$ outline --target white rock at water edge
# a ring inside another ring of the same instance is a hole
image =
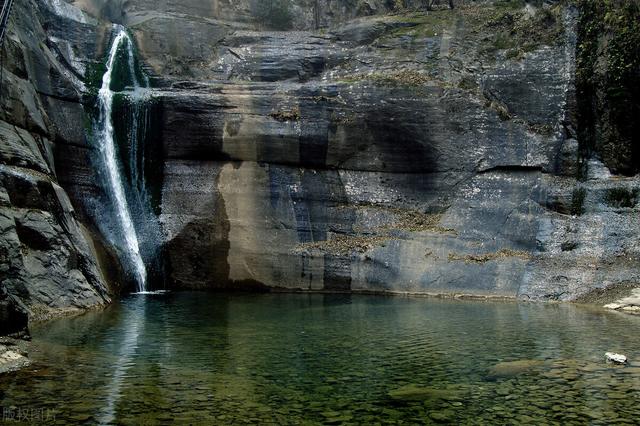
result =
[[[618,364],[626,364],[627,362],[627,357],[623,355],[610,352],[606,352],[605,355],[607,361],[612,362]]]

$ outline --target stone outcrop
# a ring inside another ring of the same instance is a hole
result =
[[[27,358],[28,352],[28,341],[17,339],[4,337],[0,337],[0,375],[16,371],[29,365],[31,361]]]

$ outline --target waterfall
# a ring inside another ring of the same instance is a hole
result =
[[[115,143],[112,113],[114,93],[111,89],[112,76],[119,48],[123,45],[127,49],[128,63],[136,91],[139,87],[138,79],[135,72],[132,46],[132,42],[124,28],[118,25],[113,26],[117,32],[110,50],[106,65],[107,69],[102,80],[102,85],[98,93],[99,115],[97,123],[97,134],[99,138],[98,149],[101,161],[104,166],[107,190],[114,207],[118,224],[124,236],[124,247],[121,248],[136,282],[138,292],[146,291],[146,282],[147,274],[140,250],[140,245],[125,192],[125,186],[117,158]]]

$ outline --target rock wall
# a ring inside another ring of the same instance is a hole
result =
[[[578,9],[567,2],[459,1],[453,11],[443,6],[427,12],[420,2],[357,1],[353,0],[291,1],[283,13],[281,1],[265,2],[212,0],[156,1],[51,0],[34,9],[38,15],[21,26],[46,21],[47,32],[39,29],[23,40],[40,40],[28,51],[49,71],[24,73],[17,64],[7,78],[24,81],[25,90],[12,92],[12,99],[25,99],[9,115],[35,142],[23,135],[18,145],[37,154],[27,168],[66,188],[81,220],[90,227],[98,220],[95,210],[104,203],[81,126],[64,123],[79,123],[82,102],[89,102],[104,48],[108,43],[108,20],[127,24],[135,38],[138,52],[155,88],[152,119],[158,125],[152,137],[158,205],[170,289],[281,289],[301,291],[397,292],[571,300],[597,289],[640,282],[639,177],[613,176],[595,153],[580,149],[575,82]],[[26,49],[8,42],[8,51]],[[105,248],[96,250],[98,258],[105,259]],[[52,223],[52,236],[61,233]]]
[[[176,33],[164,36],[150,26],[153,20],[130,21],[145,62],[156,76],[164,126],[157,144],[165,156],[161,209],[171,281],[176,288],[276,288],[325,291],[372,291],[499,296],[538,299],[570,300],[596,289],[639,280],[637,211],[638,178],[612,179],[596,158],[591,162],[589,175],[578,180],[587,159],[581,158],[576,131],[575,56],[578,9],[564,4],[537,7],[518,2],[464,3],[455,9],[370,16],[332,24],[325,30],[272,32],[253,27],[245,21],[205,24],[215,33],[194,31],[194,18],[179,15],[190,24],[173,23]],[[612,199],[628,190],[632,200],[623,205]],[[145,4],[136,2],[135,9],[139,15]]]
[[[111,302],[109,292],[95,255],[94,241],[89,237],[90,231],[78,221],[79,216],[62,186],[69,177],[89,173],[83,154],[88,149],[84,137],[81,76],[77,70],[85,65],[78,54],[93,56],[99,42],[97,22],[86,19],[78,9],[75,15],[66,16],[63,2],[35,2],[27,0],[15,2],[2,49],[0,128],[0,266],[2,333],[17,331],[26,325],[26,314],[32,319],[41,319],[62,313],[74,312]],[[73,180],[80,186],[82,178]]]

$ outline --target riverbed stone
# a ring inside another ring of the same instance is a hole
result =
[[[388,395],[393,401],[403,402],[422,401],[426,402],[443,401],[454,401],[462,399],[464,394],[461,390],[453,389],[441,389],[437,388],[423,387],[414,384],[410,384],[390,391],[389,390]]]
[[[539,369],[545,365],[544,361],[538,360],[519,360],[513,361],[501,362],[492,367],[488,372],[486,376],[488,380],[494,380],[504,378],[509,378],[528,373]]]

